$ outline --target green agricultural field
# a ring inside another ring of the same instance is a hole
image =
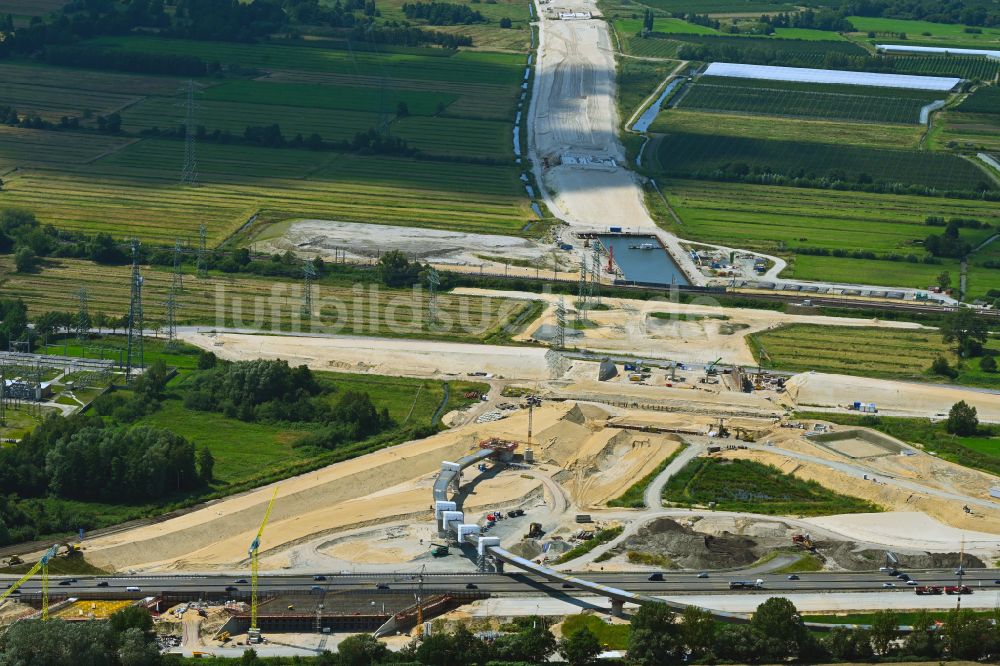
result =
[[[1000,86],[995,85],[991,86],[982,86],[964,100],[956,108],[957,111],[968,113],[1000,114]]]
[[[926,21],[895,19],[872,17],[850,16],[849,20],[859,32],[876,32],[875,43],[900,43],[898,34],[902,33],[906,35],[906,43],[933,46],[990,49],[1000,49],[1000,28],[988,27],[974,28],[980,32],[966,32],[967,26],[956,24],[945,24]]]
[[[654,16],[653,33],[670,34],[692,34],[715,35],[721,33],[713,28],[692,23],[679,18]],[[620,36],[636,36],[642,31],[642,19],[636,18],[616,18],[613,22],[614,27]]]
[[[378,113],[380,109],[394,114],[399,103],[405,103],[411,115],[428,116],[435,115],[459,98],[458,94],[421,90],[395,90],[386,85],[385,89],[375,86],[361,86],[313,85],[302,83],[289,83],[265,80],[233,80],[207,89],[202,96],[203,100],[259,105],[276,105],[283,108],[298,107],[313,109],[335,109],[339,110]]]
[[[624,52],[631,55],[647,58],[675,59],[679,48],[684,43],[671,39],[662,39],[653,37],[645,38],[621,35],[621,41]]]
[[[895,73],[909,74],[959,77],[964,79],[989,81],[994,79],[1000,71],[1000,62],[984,57],[975,57],[944,55],[897,55],[891,57]]]
[[[720,14],[765,13],[773,13],[795,11],[795,5],[781,2],[771,2],[764,0],[644,0],[641,4],[670,13],[675,12]]]
[[[663,496],[665,502],[683,506],[706,506],[714,503],[715,509],[729,511],[746,511],[773,515],[812,516],[848,513],[864,513],[878,511],[878,507],[865,501],[830,491],[817,482],[800,479],[784,473],[776,467],[748,460],[731,460],[715,457],[694,459],[666,483]]]
[[[638,109],[642,102],[646,100],[676,67],[678,63],[674,61],[668,61],[663,63],[624,58],[619,58],[617,65],[618,72],[617,81],[618,85],[617,96],[620,119],[625,123]]]
[[[89,134],[79,134],[27,129],[0,125],[0,173],[7,177],[6,173],[18,167],[58,168],[64,165],[83,165],[91,163],[102,156],[120,150],[133,142],[129,139]],[[0,190],[0,201],[3,196]]]
[[[780,82],[736,80],[719,77],[703,77],[676,97],[674,104],[677,108],[707,111],[733,112],[766,115],[887,123],[918,123],[922,107],[937,99],[946,98],[945,94],[920,91],[902,91],[878,88],[865,89],[859,86],[826,86],[824,90],[808,84],[804,86],[786,85]]]
[[[648,164],[652,169],[671,177],[704,176],[710,178],[716,170],[724,170],[733,165],[744,165],[752,174],[760,170],[790,178],[824,179],[888,184],[897,183],[947,190],[966,190],[983,187],[993,189],[1000,187],[978,166],[956,155],[913,150],[892,150],[805,142],[768,140],[709,134],[690,134],[671,131],[661,137],[653,150],[647,150]]]
[[[914,330],[860,327],[845,328],[803,324],[791,324],[751,335],[749,342],[757,360],[765,367],[796,372],[812,371],[892,379],[917,380],[992,386],[1000,385],[1000,378],[979,372],[976,361],[965,361],[969,368],[955,380],[930,374],[928,370],[933,360],[939,356],[946,357],[953,366],[960,363],[951,346],[944,343],[940,333],[935,329]],[[990,340],[987,348],[994,353],[1000,351],[1000,341]]]
[[[733,50],[733,56],[740,57],[737,53],[749,50],[772,50],[784,57],[817,57],[822,58],[829,53],[836,53],[851,56],[861,56],[867,53],[864,49],[834,33],[827,33],[827,39],[817,40],[814,31],[809,31],[809,39],[793,39],[774,36],[703,34],[682,33],[678,34],[657,34],[663,38],[679,40],[691,44],[700,44],[716,47],[727,47]],[[734,63],[740,60],[729,59]]]
[[[826,280],[838,282],[926,289],[935,284],[937,276],[947,271],[957,286],[961,266],[957,260],[943,259],[941,264],[928,264],[869,259],[838,258],[831,256],[818,256],[797,254],[787,274],[783,272],[783,277],[807,280]],[[984,271],[984,280],[979,280],[979,273],[974,270],[969,282],[970,293],[984,294],[994,283]]]
[[[660,112],[649,131],[656,133],[671,131],[686,133],[706,133],[715,132],[721,135],[757,139],[807,141],[840,145],[856,145],[883,148],[916,148],[923,133],[921,127],[896,124],[891,125],[751,115],[739,115],[716,112],[709,113],[679,109],[669,109]]]
[[[302,286],[293,282],[251,277],[210,277],[202,279],[189,278],[178,300],[177,324],[198,324],[285,331],[306,331],[394,337],[412,337],[480,342],[503,337],[502,328],[532,308],[530,302],[443,294],[437,297],[438,323],[432,327],[427,317],[427,298],[422,292],[406,289],[394,290],[373,285],[363,290],[348,284],[319,284],[314,295],[314,316],[310,321],[301,316]],[[73,311],[78,304],[78,290],[85,287],[89,294],[89,311],[118,317],[127,312],[129,300],[129,267],[109,267],[76,260],[50,260],[41,272],[33,274],[12,274],[12,258],[0,256],[0,273],[5,293],[15,293],[27,303],[31,317],[49,311]],[[145,320],[150,329],[162,324],[171,277],[170,272],[149,269],[144,272]]]
[[[307,217],[499,233],[517,233],[532,215],[515,171],[507,167],[320,152],[202,144],[197,152],[201,183],[195,189],[178,184],[183,158],[183,141],[145,140],[84,167],[28,170],[5,176],[0,206],[19,206],[35,212],[40,220],[62,228],[91,232],[105,231],[115,235],[172,244],[175,237],[195,239],[199,224],[207,224],[210,242],[218,242],[239,228],[255,213],[274,220]]]
[[[1000,152],[1000,115],[984,113],[971,114],[948,110],[939,114],[935,120],[935,126],[928,138],[927,145],[935,149],[959,149],[965,152],[981,152],[996,153]]]
[[[402,53],[386,47],[379,52],[320,47],[273,44],[245,44],[195,41],[136,36],[100,38],[88,44],[132,51],[196,56],[208,61],[265,69],[286,69],[315,71],[347,75],[375,76],[430,81],[479,84],[520,85],[526,58],[520,54],[463,50],[454,53],[440,49],[404,49]]]

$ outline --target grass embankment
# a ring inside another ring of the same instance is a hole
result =
[[[561,564],[570,561],[594,550],[597,546],[610,541],[622,534],[624,527],[618,526],[597,531],[591,539],[582,542],[566,552],[555,561],[555,564]]]
[[[874,619],[874,613],[851,613],[847,614],[825,614],[801,615],[803,621],[827,624],[857,624],[870,625]],[[895,613],[899,626],[911,626],[918,616],[918,612],[904,612]],[[950,611],[932,611],[927,611],[933,620],[942,622],[946,620]],[[991,617],[995,616],[995,611],[971,611],[977,615]]]
[[[748,342],[758,363],[765,367],[796,372],[813,371],[891,379],[912,380],[986,387],[1000,387],[1000,373],[986,373],[979,368],[979,359],[959,359],[952,347],[944,343],[939,332],[931,329],[919,330],[854,327],[845,328],[803,324],[791,324],[748,336]],[[941,355],[959,372],[955,378],[932,374],[929,370],[932,362]],[[1000,354],[1000,340],[989,339],[986,353]]]
[[[622,495],[607,502],[608,507],[645,508],[644,494],[647,488],[654,479],[665,470],[668,465],[688,446],[686,442],[681,442],[676,450],[666,457],[655,469],[640,480],[628,488]]]
[[[566,617],[561,626],[561,632],[564,637],[568,638],[585,628],[595,635],[599,642],[605,649],[620,650],[627,648],[631,630],[631,624],[612,624],[595,615],[589,614],[579,614]]]
[[[696,458],[669,480],[664,489],[663,501],[682,506],[706,506],[712,504],[719,510],[752,512],[773,515],[792,515],[807,516],[875,512],[881,509],[866,501],[836,493],[825,488],[818,482],[800,479],[783,473],[776,467],[748,460],[729,460],[721,458]]]
[[[944,422],[933,422],[927,419],[889,417],[872,415],[796,412],[796,418],[824,420],[843,425],[869,427],[906,442],[919,445],[926,451],[932,452],[940,458],[960,465],[977,469],[1000,476],[1000,439],[996,427],[981,426],[979,436],[963,437],[947,433]]]

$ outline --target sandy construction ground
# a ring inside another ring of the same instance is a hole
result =
[[[363,373],[398,376],[441,377],[480,372],[524,380],[548,379],[551,375],[546,362],[546,348],[510,347],[404,339],[345,336],[330,337],[261,335],[234,333],[184,333],[178,334],[184,341],[212,351],[226,360],[284,359],[293,364],[304,364],[316,370]]]
[[[961,529],[945,524],[920,512],[893,511],[884,513],[843,515],[811,518],[805,520],[820,527],[828,529],[860,541],[890,542],[900,549],[915,548],[923,550],[957,549],[964,541],[966,551],[984,551],[993,553],[1000,549],[1000,534]]]
[[[421,548],[418,535],[407,530],[398,538],[375,525],[401,522],[431,526],[434,518],[430,512],[432,480],[442,461],[453,460],[475,449],[480,440],[493,437],[524,440],[528,414],[522,410],[501,421],[463,426],[425,439],[403,444],[281,482],[262,546],[262,566],[267,569],[312,568],[344,561],[402,563],[426,554],[429,544]],[[471,519],[490,508],[516,505],[545,493],[548,521],[554,529],[571,520],[573,508],[596,506],[621,493],[637,479],[647,474],[678,446],[675,436],[641,433],[604,425],[611,412],[598,407],[561,403],[545,405],[534,412],[536,469],[499,469],[465,488],[465,508]],[[178,518],[87,541],[86,558],[97,566],[115,569],[206,571],[245,566],[246,552],[273,492],[273,485],[221,501]],[[338,539],[336,533],[355,530],[349,538]],[[372,526],[368,537],[356,530]],[[480,473],[469,469],[467,482]],[[329,535],[316,544],[315,538]]]
[[[553,258],[558,258],[560,267],[571,269],[576,264],[570,255],[555,252],[553,245],[519,237],[459,232],[401,226],[305,219],[269,225],[252,241],[255,251],[273,253],[291,250],[305,256],[318,256],[329,262],[343,256],[350,260],[377,260],[382,253],[393,250],[401,251],[412,259],[437,265],[462,266],[493,264],[489,259],[495,257],[536,262],[551,271]]]
[[[903,416],[945,418],[954,403],[963,400],[976,408],[980,421],[1000,422],[1000,394],[982,391],[941,386],[809,372],[797,375],[786,384],[789,396],[803,409],[814,408],[832,408],[852,404],[856,401],[875,403],[880,413]]]
[[[721,307],[708,296],[702,302],[685,304],[663,299],[640,300],[613,298],[602,298],[601,303],[611,309],[589,312],[588,318],[596,327],[571,331],[571,345],[596,351],[627,354],[647,358],[678,360],[687,363],[707,363],[721,357],[723,363],[752,365],[756,363],[745,339],[749,335],[784,324],[797,323],[831,326],[919,329],[925,327],[909,322],[884,321],[870,318],[846,318],[816,315],[788,314],[771,310]],[[537,341],[549,343],[556,321],[556,308],[560,299],[559,295],[460,287],[453,293],[511,299],[545,300],[549,305],[540,318],[515,339],[519,341]],[[574,299],[563,299],[570,321],[575,317]]]

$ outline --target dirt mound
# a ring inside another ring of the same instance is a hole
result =
[[[817,542],[817,549],[833,564],[844,569],[854,571],[874,570],[886,565],[885,550],[871,549],[856,550],[857,546],[852,542]],[[958,566],[960,553],[924,553],[897,553],[900,562],[899,568],[904,570],[909,569],[947,568]],[[986,566],[982,559],[965,553],[961,558],[966,568],[982,568]]]
[[[616,554],[634,551],[664,556],[676,563],[680,568],[695,569],[714,569],[746,566],[756,561],[770,549],[769,545],[759,543],[753,539],[725,532],[715,535],[698,533],[668,518],[658,518],[645,525],[615,549]]]

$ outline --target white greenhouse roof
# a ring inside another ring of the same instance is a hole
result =
[[[984,56],[996,59],[1000,59],[1000,50],[977,49],[923,46],[897,45],[887,45],[879,44],[875,47],[886,52],[911,53],[923,53],[946,54],[973,56]]]
[[[960,83],[961,79],[952,77],[936,77],[820,69],[725,63],[716,62],[709,65],[704,75],[715,76],[817,83],[858,85],[880,87],[920,89],[942,91],[950,90]]]

